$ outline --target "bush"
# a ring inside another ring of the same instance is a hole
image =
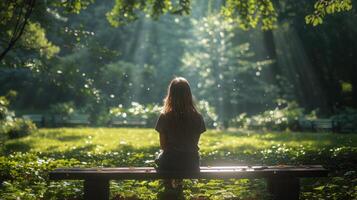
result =
[[[37,129],[36,125],[29,120],[26,120],[21,118],[17,118],[13,117],[15,116],[14,112],[10,111],[8,107],[10,103],[7,97],[4,96],[0,96],[0,143],[1,143],[7,139],[10,138],[10,139],[23,137],[28,135],[30,134]],[[8,96],[14,95],[12,91]]]
[[[21,118],[17,118],[11,122],[7,123],[7,133],[9,138],[12,139],[24,137],[31,134],[32,133],[37,130],[37,128],[35,124],[30,120],[26,120]]]
[[[197,102],[197,108],[202,115],[204,119],[206,126],[210,128],[215,128],[219,127],[218,121],[218,117],[216,113],[214,108],[211,106],[210,105],[207,101],[202,100]]]
[[[121,121],[130,120],[138,120],[145,121],[148,127],[153,127],[162,109],[162,107],[156,104],[151,104],[143,105],[136,102],[132,102],[130,108],[124,108],[121,104],[117,107],[110,108],[109,112],[110,118],[114,118],[117,120],[123,120]],[[197,104],[197,108],[202,115],[205,121],[207,127],[218,127],[217,119],[218,118],[213,107],[211,107],[207,101],[199,101]]]
[[[60,115],[62,117],[67,117],[71,115],[75,111],[75,107],[73,102],[65,102],[63,103],[58,103],[50,106],[50,110],[49,112],[54,115]]]
[[[127,120],[138,120],[145,121],[147,125],[148,126],[152,127],[154,126],[159,114],[161,110],[160,106],[156,104],[151,104],[143,105],[137,102],[132,102],[130,107],[128,108],[124,108],[121,104],[117,107],[110,108],[109,115],[113,118],[124,121]]]
[[[265,111],[261,114],[255,115],[250,117],[245,113],[242,114],[231,120],[230,125],[237,127],[248,128],[266,128],[272,130],[280,130],[293,129],[297,129],[299,117],[300,118],[304,116],[303,109],[299,107],[297,103],[293,101],[294,102],[289,102],[281,99],[277,101],[278,107],[273,110],[269,110]]]
[[[10,103],[8,99],[4,96],[0,96],[0,123],[3,122],[7,121],[12,120],[14,116],[14,112],[10,111],[8,108],[8,107]]]
[[[0,199],[8,200],[19,199],[29,200],[48,199],[80,199],[82,189],[80,181],[64,181],[52,182],[48,181],[48,172],[56,168],[65,167],[83,166],[79,161],[72,159],[65,159],[67,160],[59,159],[55,160],[50,158],[39,157],[38,155],[31,153],[15,153],[8,156],[0,156],[0,185],[1,183],[0,192],[1,196]]]
[[[344,127],[353,130],[357,130],[357,110],[352,108],[348,108],[348,107],[338,111],[336,115],[332,116],[331,119],[339,123],[341,127]]]

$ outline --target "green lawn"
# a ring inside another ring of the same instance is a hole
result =
[[[116,151],[120,150],[124,146],[130,146],[136,149],[155,148],[159,149],[159,141],[158,134],[152,129],[126,128],[59,128],[57,129],[41,129],[36,133],[28,137],[7,141],[5,145],[9,151],[39,152],[66,151],[76,148],[84,148],[89,147],[90,150],[95,152]],[[289,147],[297,148],[301,146],[305,148],[312,149],[329,148],[343,146],[357,147],[357,134],[310,133],[289,132],[279,133],[269,132],[259,133],[255,133],[251,131],[229,131],[225,132],[219,131],[209,130],[201,136],[199,147],[200,146],[202,152],[212,151],[221,149],[228,150],[244,150],[255,151],[264,149],[276,145],[285,145]]]
[[[152,129],[126,128],[57,128],[55,129],[42,129],[24,138],[9,140],[5,142],[0,162],[0,181],[4,182],[0,188],[1,200],[23,199],[27,200],[50,199],[66,199],[77,200],[81,199],[82,183],[78,181],[48,181],[48,172],[58,167],[65,167],[136,166],[152,166],[155,155],[159,150],[158,134]],[[357,134],[309,133],[281,132],[258,132],[242,130],[236,131],[221,131],[209,130],[201,136],[200,145],[202,165],[245,164],[267,165],[282,164],[322,164],[331,171],[329,178],[302,179],[302,186],[301,199],[307,200],[336,199],[355,199],[357,192],[355,185],[357,181]],[[185,180],[184,185],[186,199],[235,200],[255,200],[268,199],[264,180],[246,180]],[[125,199],[120,197],[136,197],[131,199],[154,200],[162,189],[158,181],[111,181],[111,197],[116,200]],[[197,198],[201,196],[206,198]]]

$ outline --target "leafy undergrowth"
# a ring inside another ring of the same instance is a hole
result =
[[[304,140],[312,144],[316,142],[316,145],[307,145],[302,142],[298,145],[290,142],[299,140],[303,141],[304,137],[296,136],[290,138],[285,134],[253,134],[249,136],[245,136],[239,133],[231,133],[209,132],[206,136],[202,135],[201,152],[202,165],[242,164],[247,165],[304,164],[322,164],[331,171],[328,178],[311,178],[302,180],[302,186],[301,199],[311,200],[318,199],[357,199],[357,174],[356,170],[357,162],[357,147],[348,141],[354,142],[354,135],[342,135],[326,134],[322,138],[327,137],[334,141],[328,142],[323,146],[316,141],[310,142],[311,136],[306,136]],[[0,182],[2,183],[0,188],[1,200],[19,199],[30,200],[50,200],[59,199],[76,200],[82,198],[83,186],[81,181],[49,181],[47,172],[60,167],[105,167],[128,166],[152,166],[152,161],[156,156],[158,149],[156,141],[153,146],[148,139],[154,137],[142,129],[141,136],[142,144],[135,146],[131,145],[130,136],[125,135],[129,132],[118,133],[118,142],[126,139],[127,143],[122,143],[115,149],[96,151],[96,147],[88,143],[84,145],[79,142],[76,148],[67,148],[64,141],[52,151],[35,152],[31,148],[25,150],[29,153],[11,152],[8,145],[5,149],[5,155],[0,158]],[[249,180],[245,179],[231,180],[184,180],[184,195],[186,199],[233,200],[237,199],[244,200],[251,200],[270,199],[267,195],[265,181],[260,179]],[[160,181],[111,181],[111,199],[116,200],[140,199],[145,200],[158,199],[163,191]],[[252,147],[246,144],[259,144],[259,140],[267,140],[271,142],[257,147]],[[26,144],[26,139],[11,142],[13,146],[17,141],[19,146]],[[88,135],[84,134],[81,139],[78,133],[76,140],[88,140]],[[45,134],[41,140],[48,140],[51,136]],[[43,144],[43,147],[35,147],[46,149],[48,144]],[[33,136],[40,140],[39,136]],[[40,131],[39,135],[45,133]],[[101,133],[104,138],[105,133]],[[244,143],[239,143],[240,139]]]

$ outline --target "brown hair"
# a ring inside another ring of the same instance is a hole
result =
[[[164,100],[163,113],[166,114],[171,112],[175,114],[194,113],[198,113],[194,105],[194,103],[190,87],[188,82],[185,78],[181,77],[176,77],[170,83],[168,88],[167,95]]]

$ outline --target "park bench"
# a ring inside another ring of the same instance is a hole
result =
[[[89,120],[89,116],[87,115],[82,115],[78,114],[76,115],[72,115],[65,120],[65,123],[71,125],[88,125],[90,124]]]
[[[357,123],[355,122],[348,122],[340,121],[336,120],[335,123],[335,128],[336,132],[343,133],[349,133],[356,132],[357,130]]]
[[[307,130],[312,131],[314,129],[314,125],[312,120],[310,120],[301,118],[298,120],[298,124],[300,131],[304,131]]]
[[[313,130],[318,131],[333,131],[335,130],[335,126],[334,125],[333,120],[329,119],[317,119],[312,122],[313,124]]]
[[[299,119],[298,121],[299,127],[301,131],[307,130],[316,131],[328,131],[337,132],[340,126],[338,122],[334,120],[328,119],[319,119],[311,120],[303,119]]]
[[[255,130],[259,130],[263,128],[264,126],[262,124],[255,120],[251,120],[248,124],[248,127],[251,129]]]
[[[53,115],[52,117],[52,121],[53,125],[57,126],[61,126],[63,125],[68,126],[84,125],[88,125],[90,124],[89,117],[90,116],[86,115],[76,114],[77,115],[73,115],[66,117],[64,117],[60,115]]]
[[[110,126],[118,127],[143,127],[147,125],[146,121],[142,120],[134,119],[124,119],[126,120],[120,119],[112,118],[109,123]]]
[[[319,165],[288,166],[284,165],[276,166],[231,166],[209,167],[201,167],[199,172],[157,172],[154,168],[150,167],[101,168],[63,168],[55,170],[49,173],[50,180],[84,180],[84,200],[109,200],[109,180],[131,180],[164,179],[174,178],[177,179],[252,179],[265,178],[267,181],[267,188],[274,200],[299,200],[300,184],[299,178],[318,177],[324,177],[328,175],[328,171]]]
[[[44,124],[44,116],[39,114],[25,114],[27,115],[22,115],[22,118],[25,119],[30,120],[35,123],[35,124],[39,126],[43,126]]]

